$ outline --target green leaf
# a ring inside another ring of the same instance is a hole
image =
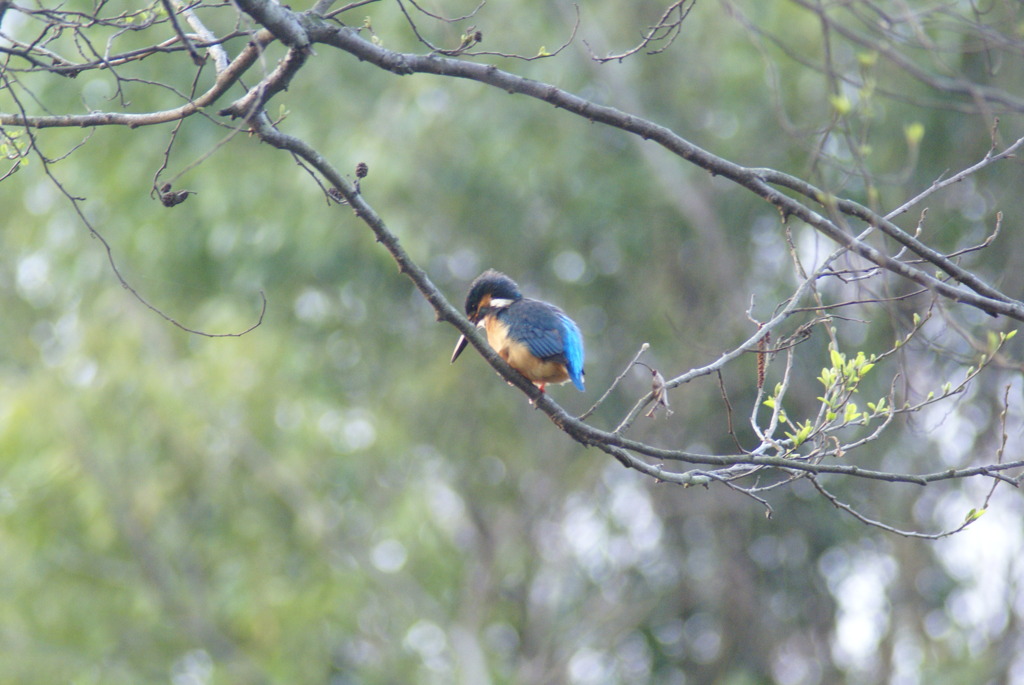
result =
[[[881,202],[880,193],[878,187],[872,184],[867,187],[867,194],[868,202],[869,206],[873,206],[877,205]]]
[[[857,55],[857,60],[859,65],[864,68],[872,67],[878,62],[878,51],[870,50],[872,51],[859,52]]]
[[[793,443],[793,447],[799,447],[810,435],[813,429],[813,426],[809,420],[802,425],[801,425],[795,434],[787,432],[785,434]]]
[[[980,518],[986,511],[986,509],[978,509],[972,508],[967,514],[964,520],[965,523],[970,523]]]
[[[925,126],[920,122],[913,122],[905,127],[904,131],[906,140],[909,147],[917,147],[922,140],[925,133]]]
[[[849,98],[843,95],[831,95],[829,98],[829,102],[837,114],[841,116],[845,116],[851,112],[853,108],[853,105]]]

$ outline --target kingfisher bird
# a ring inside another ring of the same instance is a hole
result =
[[[559,308],[546,302],[523,297],[517,284],[503,273],[491,269],[484,272],[473,281],[465,302],[465,310],[470,321],[485,329],[490,346],[511,366],[544,391],[547,383],[560,384],[571,380],[578,390],[584,391],[584,347],[581,333],[575,322]],[[459,338],[451,359],[452,364],[460,356],[468,341],[464,335]]]

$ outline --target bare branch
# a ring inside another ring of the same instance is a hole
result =
[[[871,518],[861,513],[850,505],[841,501],[834,495],[822,486],[816,477],[812,475],[807,477],[817,491],[835,507],[843,511],[862,523],[902,537],[930,540],[936,540],[951,536],[965,529],[977,519],[970,516],[966,517],[963,523],[955,528],[937,533],[924,533],[897,528]]]
[[[609,386],[606,390],[591,407],[577,418],[581,421],[587,419],[610,395],[612,392],[625,377],[638,361],[641,356],[649,349],[650,345],[646,342],[641,345],[639,350],[631,361]]]
[[[189,54],[193,62],[197,66],[202,66],[204,59],[199,54],[189,37],[184,33],[178,21],[174,6],[172,4],[171,0],[160,0],[167,14],[173,28],[179,39],[185,47]]]
[[[213,86],[197,98],[179,107],[163,111],[147,113],[98,112],[79,115],[64,115],[30,116],[23,110],[16,114],[0,113],[0,125],[40,129],[54,127],[85,127],[119,125],[131,128],[174,122],[200,112],[204,108],[216,102],[248,69],[255,62],[263,48],[273,39],[273,35],[265,31],[260,31],[253,38],[251,43],[219,74]]]
[[[598,57],[591,50],[591,59],[597,62],[621,61],[642,51],[646,51],[646,55],[654,55],[665,51],[670,47],[681,32],[682,25],[697,1],[695,0],[675,0],[669,6],[654,25],[649,27],[638,44],[632,48],[624,52],[603,57]],[[656,43],[663,43],[656,48],[650,47]]]

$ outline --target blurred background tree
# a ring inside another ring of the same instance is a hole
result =
[[[354,213],[336,204],[290,156],[245,135],[248,122],[216,114],[247,91],[237,84],[199,113],[153,125],[25,127],[19,117],[167,111],[214,86],[212,58],[200,70],[176,37],[185,32],[200,59],[210,46],[186,16],[191,11],[235,59],[259,26],[231,4],[29,4],[1,1],[0,121],[3,125],[0,369],[0,681],[16,683],[724,683],[1024,683],[1021,497],[988,479],[922,486],[824,477],[819,482],[859,512],[902,530],[955,529],[974,508],[988,511],[962,534],[927,542],[878,530],[832,506],[806,478],[759,494],[773,510],[727,487],[683,488],[658,483],[572,441],[471,354],[453,368],[447,361],[455,339]],[[645,361],[671,377],[713,361],[751,336],[796,287],[792,253],[810,270],[837,246],[735,184],[682,161],[651,142],[477,82],[419,74],[400,77],[321,44],[266,110],[281,130],[307,141],[341,170],[369,165],[361,192],[452,303],[483,268],[500,268],[577,318],[587,342],[588,393],[552,389],[554,399],[578,415],[615,380],[646,341]],[[385,49],[427,54],[424,42],[656,122],[730,161],[787,172],[884,213],[1022,136],[1022,9],[1019,3],[715,2],[684,4],[593,2],[459,2],[364,2],[316,7]],[[856,459],[865,468],[914,473],[1018,459],[1021,424],[1020,347],[1013,339],[993,358],[988,335],[1013,329],[1012,322],[932,298],[905,281],[876,277],[820,286],[828,302],[857,301],[802,342],[786,407],[795,418],[814,415],[833,325],[846,353],[884,353],[922,321],[913,339],[864,381],[861,403],[887,395],[894,382],[902,400],[920,401],[986,358],[993,364],[961,394],[901,418]],[[990,248],[962,254],[959,263],[1010,295],[1021,292],[1019,162],[987,165],[898,219],[946,255],[983,243],[1003,223]],[[747,418],[758,405],[756,357],[751,355],[671,392],[673,415],[637,420],[632,437],[699,452],[731,453],[755,439]],[[650,373],[631,371],[589,421],[609,429],[650,388]],[[251,88],[286,56],[285,47],[256,36],[263,49],[242,81]],[[243,336],[214,338],[182,331],[132,297],[111,272],[106,246],[125,281],[154,308],[191,329]],[[165,208],[160,193],[192,192]],[[768,370],[767,389],[783,377],[777,363]]]

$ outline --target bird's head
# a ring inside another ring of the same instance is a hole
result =
[[[484,272],[473,281],[465,302],[465,310],[468,317],[472,322],[477,323],[484,318],[490,309],[503,307],[523,297],[517,284],[505,274],[492,269]]]
[[[471,285],[465,303],[465,311],[468,318],[475,324],[480,325],[489,312],[508,305],[517,300],[522,299],[522,295],[517,284],[506,275],[490,268],[477,277]],[[467,338],[461,335],[451,358],[452,363],[456,360],[467,344]]]

